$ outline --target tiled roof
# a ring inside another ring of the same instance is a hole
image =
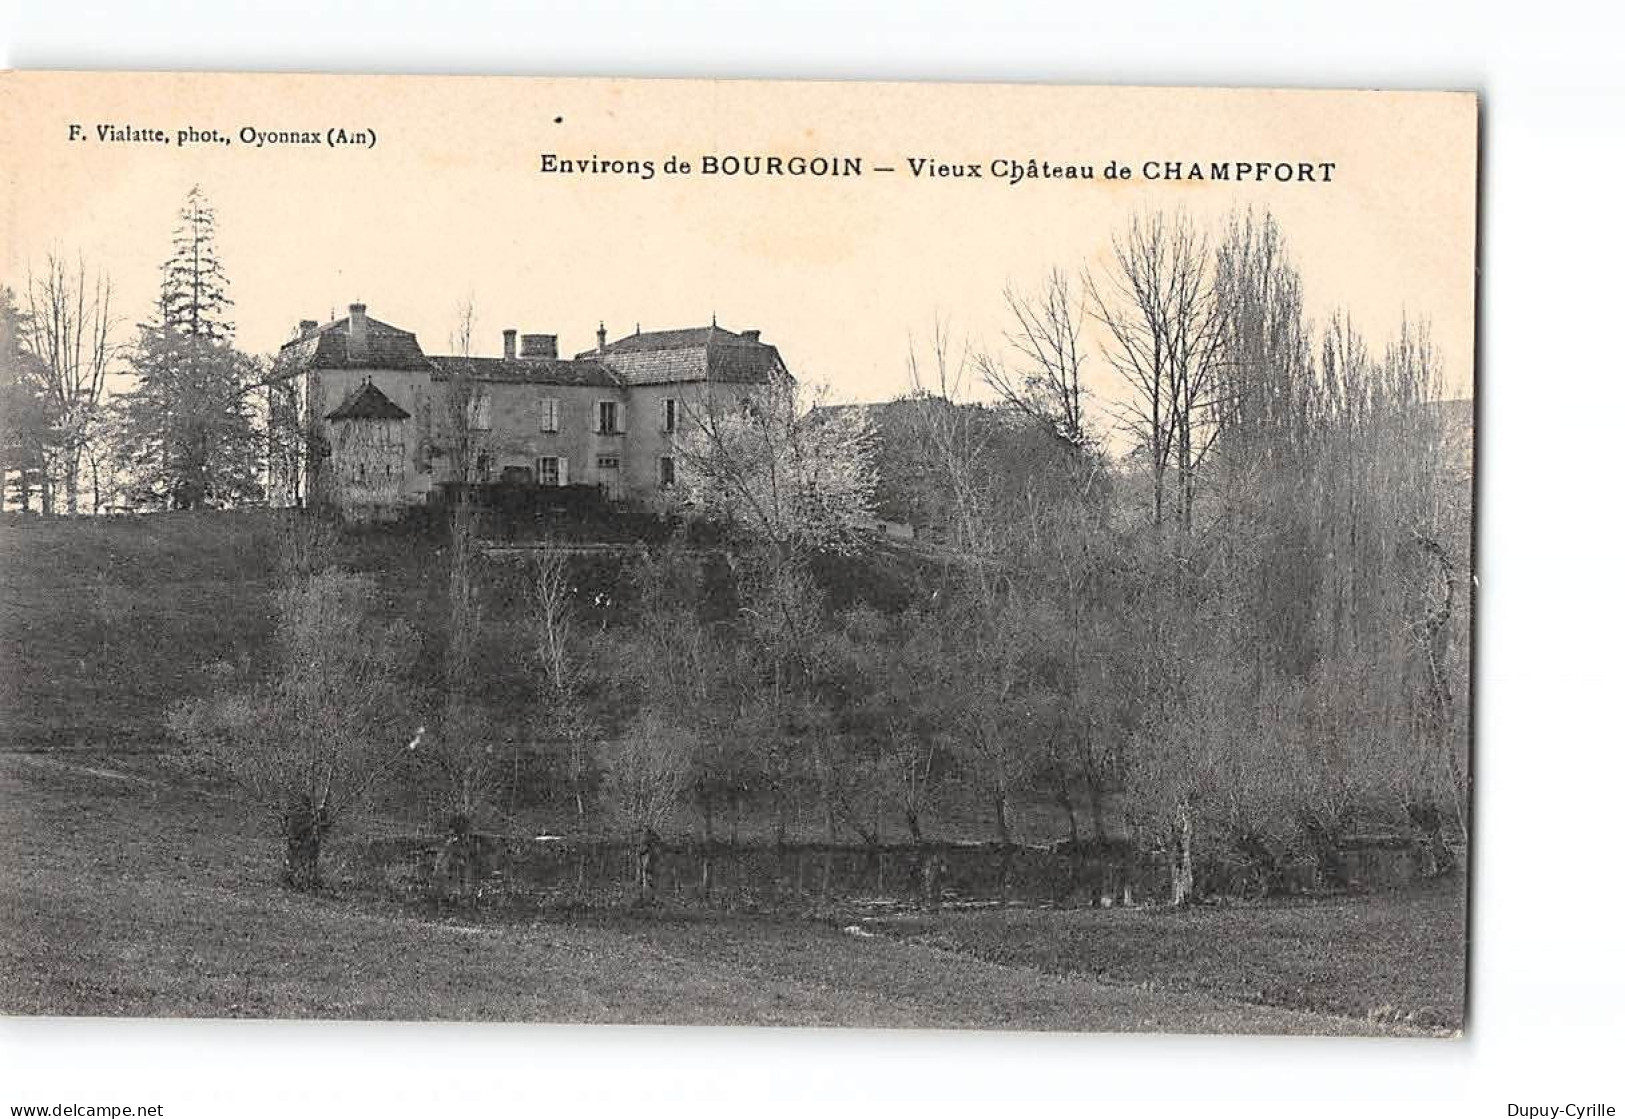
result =
[[[776,347],[759,342],[754,335],[748,336],[714,326],[635,333],[606,345],[603,351],[584,351],[578,358],[596,358],[611,369],[621,382],[628,385],[649,385],[703,381],[760,384],[786,369]]]
[[[456,376],[467,376],[480,381],[548,385],[618,387],[619,382],[610,370],[597,360],[579,358],[575,360],[522,358],[462,357],[437,355],[428,359],[434,367],[433,380],[444,380]]]
[[[654,350],[625,353],[605,353],[599,360],[612,369],[620,382],[629,385],[644,385],[705,380],[707,370],[707,350],[703,345],[678,349]]]
[[[360,419],[405,420],[411,415],[396,404],[368,379],[351,392],[339,406],[327,415],[328,420]]]
[[[414,334],[370,317],[365,318],[367,330],[367,344],[364,352],[352,358],[349,352],[349,318],[341,318],[320,326],[281,347],[276,364],[280,370],[292,371],[357,368],[412,370],[428,369],[430,365]]]
[[[775,346],[758,343],[741,342],[737,343],[713,343],[709,348],[709,380],[733,383],[765,383],[777,372],[784,370],[783,362]]]
[[[738,340],[741,336],[718,326],[713,325],[708,327],[689,328],[635,333],[608,344],[605,348],[605,353],[633,353],[703,346],[716,339],[731,339]]]
[[[289,376],[316,369],[386,369],[430,372],[437,380],[460,374],[491,382],[592,386],[649,385],[704,381],[761,384],[786,368],[776,348],[758,341],[754,333],[744,335],[715,326],[635,333],[607,345],[603,352],[588,349],[571,360],[524,358],[513,359],[424,355],[414,334],[367,316],[367,342],[365,352],[352,358],[349,351],[349,320],[346,316],[315,328],[281,347],[276,363],[277,373]]]

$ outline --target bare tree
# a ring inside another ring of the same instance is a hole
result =
[[[286,844],[286,882],[295,889],[310,890],[321,885],[320,858],[328,833],[366,802],[393,766],[422,741],[423,728],[414,733],[400,683],[415,648],[415,638],[401,621],[382,626],[371,618],[372,583],[366,577],[329,570],[297,582],[280,595],[276,643],[277,672],[265,682],[245,685],[230,666],[220,666],[214,694],[182,705],[170,714],[170,730],[216,763],[252,801],[270,814]]]
[[[1168,216],[1160,213],[1132,218],[1126,231],[1112,240],[1112,266],[1104,281],[1096,272],[1085,275],[1088,310],[1109,336],[1105,357],[1130,389],[1130,399],[1120,410],[1120,418],[1147,457],[1153,485],[1153,522],[1160,525],[1165,517],[1168,469],[1175,469],[1175,521],[1187,536],[1192,529],[1198,474],[1226,414],[1226,402],[1216,397],[1224,354],[1226,309],[1214,281],[1213,256],[1206,237],[1183,215]]]
[[[827,763],[827,745],[812,732],[822,724],[810,691],[824,606],[823,597],[807,566],[815,552],[856,553],[869,538],[875,482],[873,429],[863,408],[826,406],[815,393],[811,407],[794,378],[782,373],[744,396],[713,391],[688,410],[677,454],[683,464],[684,494],[697,510],[741,529],[752,546],[731,558],[740,590],[738,632],[760,670],[756,681],[763,737],[753,752],[774,798],[779,842],[784,843],[795,784],[810,765],[817,788],[829,792],[829,783],[815,781],[821,758]]]
[[[1086,309],[1087,280],[1076,285],[1064,270],[1054,269],[1036,294],[1027,294],[1007,286],[1003,301],[1016,325],[1004,335],[1007,343],[1014,352],[1013,365],[1001,356],[984,352],[975,359],[984,380],[1006,403],[1032,418],[1067,444],[1082,448],[1094,442],[1086,406],[1090,394],[1084,383],[1083,369],[1087,360]]]
[[[1303,284],[1278,222],[1268,210],[1250,210],[1232,215],[1215,254],[1215,285],[1223,308],[1224,358],[1217,372],[1215,397],[1221,429],[1219,450],[1236,486],[1257,486],[1261,469],[1278,464],[1290,468],[1291,459],[1302,454],[1310,437],[1315,391],[1314,351],[1311,327],[1303,305]]]
[[[932,706],[941,694],[935,687],[941,672],[939,650],[932,645],[930,626],[917,610],[892,620],[867,606],[846,611],[835,639],[840,643],[834,658],[842,671],[834,689],[851,706],[845,720],[848,735],[857,742],[856,756],[849,761],[850,789],[869,805],[868,813],[854,808],[848,815],[866,815],[878,821],[868,829],[878,843],[880,810],[887,806],[901,813],[913,843],[924,844],[924,818],[935,800],[939,751],[946,729]]]
[[[686,408],[682,435],[673,448],[682,466],[684,496],[705,514],[734,523],[765,545],[778,563],[815,550],[851,552],[867,538],[875,485],[873,430],[862,407],[830,407],[819,392],[809,396],[789,374],[780,374],[743,395],[715,389]]]
[[[1467,775],[1467,728],[1459,697],[1467,688],[1465,573],[1471,566],[1470,477],[1454,460],[1446,434],[1447,412],[1440,393],[1441,369],[1426,326],[1406,321],[1384,352],[1376,388],[1368,395],[1369,489],[1362,497],[1382,514],[1384,531],[1374,534],[1387,595],[1377,600],[1385,623],[1373,636],[1404,634],[1404,674],[1389,693],[1410,698],[1409,733],[1397,741],[1412,743],[1402,795],[1409,821],[1428,838],[1435,866],[1442,873],[1455,868],[1446,832],[1465,836],[1470,792]]]
[[[909,359],[910,394],[899,436],[905,445],[900,458],[906,471],[917,478],[920,490],[942,507],[934,520],[947,529],[950,543],[960,552],[977,558],[990,552],[990,514],[986,481],[990,425],[976,422],[978,418],[961,402],[972,361],[968,344],[955,341],[947,323],[939,317],[934,324],[927,355],[922,359],[911,336]]]
[[[437,733],[431,739],[425,756],[439,765],[442,783],[438,793],[440,822],[453,839],[470,833],[484,811],[492,806],[502,770],[495,748],[501,729],[485,709],[479,694],[481,679],[479,656],[483,643],[485,620],[478,581],[476,543],[468,517],[456,516],[447,553],[445,638],[442,666],[440,708]]]
[[[43,378],[49,428],[47,458],[48,512],[57,505],[70,514],[79,513],[81,498],[81,471],[104,398],[107,375],[117,355],[112,340],[111,283],[103,272],[90,276],[82,255],[73,265],[53,251],[47,258],[42,274],[29,273],[21,331],[24,348],[35,357]]]
[[[1101,871],[1091,879],[1096,905],[1112,892],[1124,856],[1123,836],[1108,825],[1108,807],[1123,790],[1136,705],[1129,700],[1132,657],[1125,655],[1135,642],[1137,578],[1110,529],[1109,513],[1088,500],[1044,501],[1031,497],[1019,509],[1021,531],[1012,557],[1020,567],[1020,577],[1048,607],[1033,620],[1047,626],[1032,637],[1046,648],[1054,693],[1047,718],[1034,725],[1038,756],[1033,779],[1039,791],[1047,792],[1066,815],[1077,874],[1089,864]]]
[[[304,491],[306,469],[311,448],[316,442],[316,417],[309,415],[302,399],[301,378],[284,375],[271,358],[264,363],[269,372],[263,383],[251,387],[259,397],[255,404],[264,419],[266,478],[265,490],[268,502],[274,508],[302,507],[308,495]]]
[[[1007,846],[1017,839],[1017,794],[1025,789],[1040,756],[1055,697],[1054,676],[1048,663],[1053,653],[1044,637],[1054,629],[1048,606],[1021,584],[1006,579],[988,599],[977,594],[975,584],[935,620],[942,667],[936,700],[947,716],[949,739],[974,783],[992,809],[997,841]]]
[[[470,359],[474,356],[477,315],[474,298],[471,294],[458,304],[457,319],[449,343],[457,360],[448,363],[443,426],[438,436],[430,435],[438,445],[434,448],[446,457],[453,489],[454,509],[460,513],[466,505],[467,486],[484,480],[481,472],[489,431],[489,400],[473,373]]]
[[[941,732],[992,807],[999,842],[1014,842],[1016,797],[1035,770],[1045,715],[1054,703],[1054,681],[1043,679],[1040,632],[1048,632],[1049,606],[1022,568],[1034,538],[1048,538],[1043,530],[1031,534],[1022,514],[1036,511],[1035,501],[1018,510],[999,499],[991,469],[990,424],[954,400],[967,364],[939,320],[925,361],[911,353],[910,372],[915,391],[908,434],[922,474],[950,497],[944,514],[960,561],[946,578],[935,610],[923,617],[911,645],[922,664],[916,684],[941,714]],[[977,368],[1022,414],[1039,419],[1078,451],[1090,444],[1084,423],[1077,308],[1063,275],[1056,273],[1038,310],[1011,295],[1009,302],[1027,340],[1016,347],[1048,371],[1018,386],[1004,369],[985,355],[974,360]],[[1066,455],[1068,508],[1082,507],[1093,484],[1094,455]],[[900,756],[913,774],[920,739]]]
[[[799,780],[818,759],[811,755],[812,737],[824,729],[824,714],[812,692],[821,670],[825,596],[801,555],[778,559],[771,552],[767,561],[741,564],[738,573],[740,607],[736,630],[755,668],[752,681],[759,707],[753,716],[760,719],[763,733],[756,749],[756,763],[772,793],[777,841],[782,848],[787,839],[790,815]]]
[[[615,816],[631,833],[638,846],[637,887],[645,899],[653,894],[661,832],[680,803],[689,784],[695,741],[688,731],[665,720],[657,711],[647,710],[639,714],[625,733],[609,745],[605,769]]]
[[[587,750],[597,730],[585,697],[587,671],[572,596],[568,558],[561,552],[546,551],[535,561],[528,589],[533,658],[535,663],[537,722],[547,739],[564,742],[568,748],[573,800],[579,824],[586,820]]]

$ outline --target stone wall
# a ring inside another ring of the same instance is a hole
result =
[[[559,485],[592,484],[598,480],[596,461],[600,455],[616,455],[620,437],[604,437],[596,434],[596,403],[602,399],[621,399],[619,389],[581,386],[491,382],[477,382],[471,388],[476,395],[490,400],[484,410],[490,426],[471,435],[477,453],[484,452],[488,456],[486,481],[499,482],[509,468],[528,472],[530,482],[541,484],[544,478],[544,459],[557,460]],[[553,430],[546,430],[546,401],[553,401]],[[436,385],[444,394],[445,384]]]

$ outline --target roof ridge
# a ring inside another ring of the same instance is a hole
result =
[[[463,355],[449,354],[424,354],[429,361],[485,361],[509,364],[528,364],[590,362],[596,362],[599,356],[595,353],[588,351],[571,357],[505,356],[478,354]]]

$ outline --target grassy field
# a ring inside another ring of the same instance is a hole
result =
[[[0,913],[0,1011],[13,1014],[268,1017],[1010,1028],[1407,1035],[1421,1026],[1385,1016],[1317,1012],[1261,1003],[1251,991],[1232,989],[1236,973],[1289,977],[1328,958],[1287,931],[1305,927],[1302,911],[1263,911],[1215,949],[1216,916],[1138,912],[950,914],[886,928],[893,935],[853,936],[833,924],[704,914],[599,913],[588,918],[490,922],[466,917],[437,919],[359,894],[296,896],[276,886],[275,845],[232,801],[123,770],[122,763],[0,753]],[[1389,940],[1364,936],[1375,925],[1403,924],[1409,916],[1376,899],[1325,909],[1314,923],[1351,969],[1402,993],[1431,978]],[[1041,947],[1046,927],[1086,929],[1124,955],[1102,978],[1060,960],[1083,942],[1062,936],[1053,958]],[[1144,953],[1123,952],[1159,920],[1190,970],[1173,982],[1136,983],[1132,966],[1161,967]],[[1204,977],[1200,945],[1218,969]]]
[[[987,909],[876,921],[869,927],[910,943],[930,945],[990,962],[1033,969],[1055,976],[1085,977],[1157,991],[1197,991],[1240,1001],[1447,1030],[1461,1029],[1464,1012],[1466,909],[1458,884],[1432,884],[1402,893],[1206,907],[1183,913],[1165,909],[1036,911]]]

